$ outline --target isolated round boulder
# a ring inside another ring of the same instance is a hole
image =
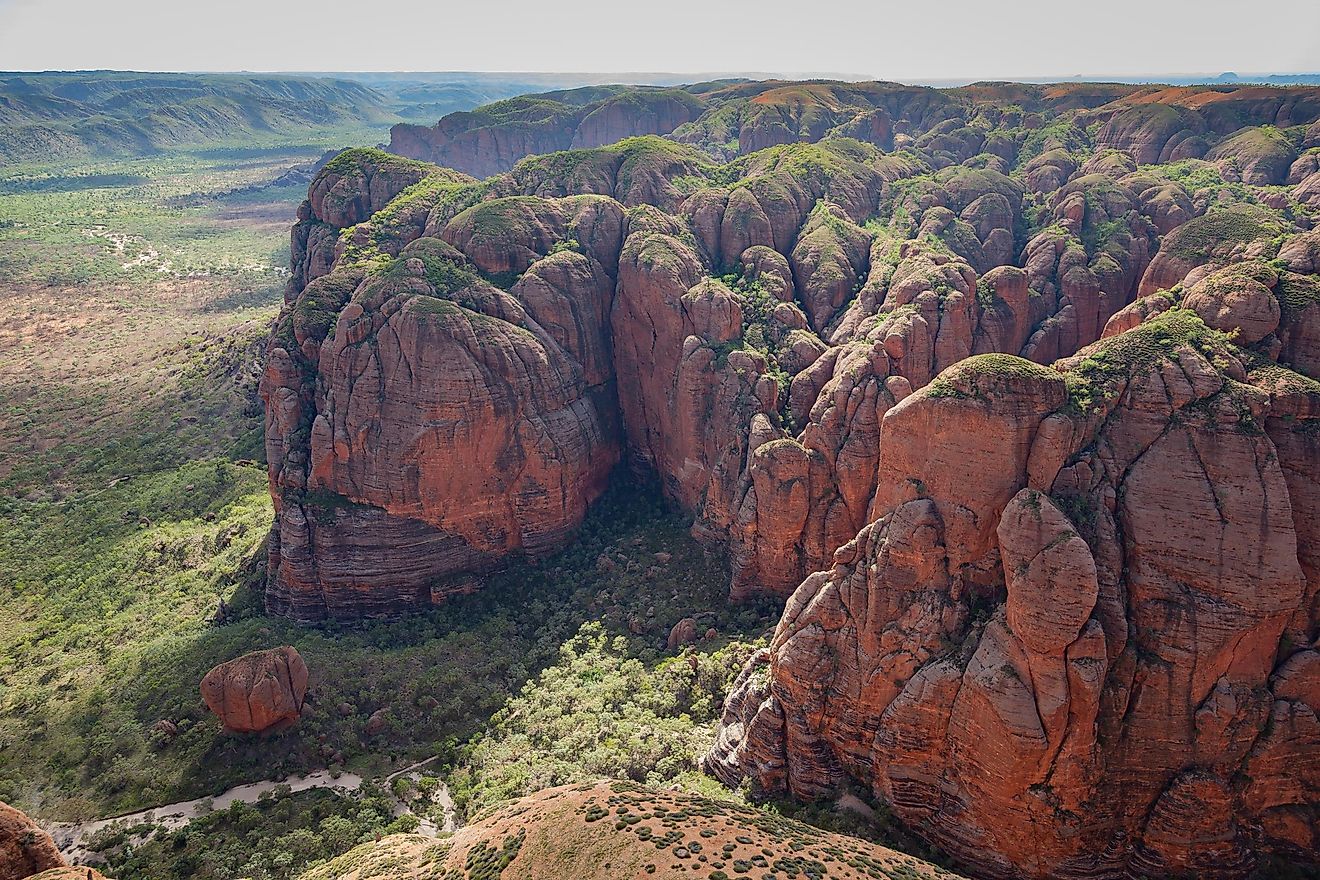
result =
[[[0,880],[20,880],[50,869],[66,867],[66,863],[49,835],[22,812],[0,801]]]
[[[307,686],[308,669],[296,649],[289,645],[247,654],[213,668],[202,680],[200,688],[202,696],[209,709],[219,717],[226,729],[236,732],[262,732],[291,724],[299,719]]]

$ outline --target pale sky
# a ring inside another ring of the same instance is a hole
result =
[[[1025,0],[1016,3],[985,0],[740,0],[473,0],[457,3],[446,0],[310,0],[0,0],[0,70],[80,69],[310,71],[826,71],[897,80],[1173,74],[1320,72],[1320,2],[1316,0]]]

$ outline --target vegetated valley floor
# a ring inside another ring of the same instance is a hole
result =
[[[434,754],[463,816],[507,797],[566,782],[610,775],[728,795],[696,772],[729,683],[778,618],[776,606],[728,606],[726,569],[691,540],[683,521],[623,476],[592,512],[576,545],[540,565],[522,564],[490,579],[483,591],[430,614],[391,621],[308,630],[261,614],[264,543],[272,515],[262,461],[261,412],[255,393],[265,336],[281,302],[289,226],[306,185],[265,186],[292,165],[313,161],[330,142],[184,153],[71,167],[0,168],[0,797],[47,822],[111,816],[330,765],[375,777]],[[405,830],[370,785],[353,799],[314,791],[227,810],[144,843],[118,831],[99,840],[110,874],[124,880],[161,877],[289,877],[382,832]],[[301,724],[283,735],[263,739],[225,735],[201,703],[196,683],[210,666],[244,652],[283,643],[296,645],[313,671],[309,705]],[[689,614],[717,634],[681,658],[662,650],[670,626]],[[224,626],[212,621],[222,599],[230,612]]]

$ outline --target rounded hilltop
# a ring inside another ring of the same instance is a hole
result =
[[[912,880],[958,876],[912,856],[746,806],[624,782],[601,782],[549,789],[496,808],[448,838],[439,840],[413,835],[398,835],[362,845],[325,865],[303,874],[301,880],[498,880],[502,878],[600,880],[729,880],[740,876],[777,880]]]

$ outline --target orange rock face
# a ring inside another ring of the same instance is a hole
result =
[[[66,862],[59,852],[50,836],[22,812],[0,801],[0,880],[20,880],[44,871],[66,867]]]
[[[845,782],[869,789],[902,823],[986,877],[1243,876],[1268,852],[1296,858],[1316,851],[1316,653],[1320,614],[1320,243],[1306,195],[1316,170],[1283,129],[1315,124],[1317,90],[984,85],[944,91],[878,84],[740,83],[644,94],[603,90],[587,104],[519,100],[443,120],[431,134],[396,128],[395,148],[458,163],[489,180],[363,154],[314,183],[293,238],[293,277],[262,385],[275,524],[267,608],[302,620],[387,614],[443,602],[516,554],[540,556],[566,546],[618,461],[657,479],[667,499],[693,516],[693,534],[729,554],[732,599],[772,593],[789,601],[773,644],[738,677],[708,769],[722,779],[805,797],[832,795]],[[546,138],[587,148],[517,161]],[[673,140],[645,136],[597,147],[598,139],[673,126]],[[699,632],[684,622],[673,646]]]
[[[980,135],[947,134],[949,105],[911,103],[886,110],[886,118],[933,126],[919,141],[931,164],[882,156],[861,145],[766,151],[748,159],[741,186],[681,191],[674,182],[701,176],[703,159],[688,148],[646,139],[529,162],[480,186],[405,165],[408,173],[451,184],[453,194],[392,205],[339,235],[337,224],[357,220],[401,179],[399,169],[372,170],[368,157],[314,182],[295,254],[290,313],[295,344],[273,349],[265,385],[273,491],[282,498],[271,608],[304,618],[387,613],[440,600],[513,552],[544,553],[566,542],[617,457],[658,475],[667,494],[686,510],[701,510],[696,532],[732,548],[734,596],[789,592],[870,520],[884,412],[940,371],[973,354],[1005,351],[1046,364],[1152,313],[1157,299],[1118,315],[1140,291],[1193,283],[1220,265],[1259,253],[1278,226],[1234,208],[1209,212],[1177,184],[1138,169],[1133,157],[1110,150],[1079,164],[1065,152],[1049,149],[1028,163],[1046,212],[1044,231],[1020,242],[1025,187],[1005,173],[1016,149]],[[416,238],[444,240],[456,249],[437,258],[507,287],[507,296],[481,285],[437,294],[495,319],[470,333],[428,318],[424,337],[410,298],[431,295],[420,279],[389,294],[363,276],[353,249],[374,246],[399,261]],[[1202,308],[1209,321],[1278,340],[1292,360],[1305,363],[1314,324],[1309,314],[1267,330],[1277,296],[1230,306],[1216,292]],[[432,379],[428,353],[467,363],[474,342],[513,352],[511,325],[549,336],[525,380],[511,360]],[[413,430],[451,389],[488,385],[493,375],[507,394],[489,403],[442,404],[467,430],[455,436]],[[929,170],[939,166],[890,205],[911,223],[905,242],[861,228],[893,181]],[[1124,97],[1114,112],[1193,114],[1187,93],[1146,102]],[[524,462],[529,483],[481,478],[499,457]],[[947,165],[968,148],[1000,157],[1000,166]],[[573,426],[574,438],[540,426],[520,435],[515,410],[539,425]],[[416,362],[425,368],[398,385],[399,367]],[[746,124],[756,129],[770,119],[761,108]],[[361,181],[361,199],[347,197],[349,179]],[[335,233],[332,250],[317,242],[322,229]],[[369,555],[372,546],[393,548],[386,559]],[[757,107],[777,106],[774,89]],[[1270,109],[1254,95],[1251,113]],[[866,88],[847,100],[873,100]]]
[[[242,733],[265,732],[295,723],[300,716],[308,680],[308,670],[297,650],[288,646],[247,654],[213,668],[202,680],[200,690],[206,705],[228,730]]]
[[[762,788],[815,798],[832,792],[845,777],[863,781],[905,822],[986,877],[1243,876],[1262,850],[1314,852],[1320,787],[1305,758],[1298,779],[1285,781],[1281,757],[1313,754],[1319,730],[1310,682],[1317,629],[1311,525],[1299,528],[1298,512],[1315,509],[1314,480],[1297,474],[1296,464],[1315,451],[1299,449],[1298,402],[1248,384],[1248,371],[1187,312],[1153,319],[1061,364],[1064,374],[1001,360],[971,358],[886,414],[873,522],[835,554],[833,568],[808,577],[790,599],[759,680],[745,676],[726,708],[726,726],[706,765],[729,782],[748,774]],[[1064,406],[1064,375],[1079,383],[1095,381],[1095,356],[1120,365],[1080,410]],[[1304,408],[1320,404],[1317,385]]]
[[[620,456],[608,326],[621,213],[616,202],[597,199],[572,206],[581,235],[593,229],[608,267],[590,251],[519,257],[522,279],[507,292],[483,280],[464,254],[436,239],[424,238],[404,247],[394,272],[363,280],[335,319],[334,334],[313,346],[273,351],[261,388],[267,403],[267,445],[279,522],[270,557],[275,576],[266,600],[272,609],[301,619],[385,614],[428,604],[469,587],[467,579],[516,551],[539,555],[566,544]],[[488,238],[454,232],[450,238],[472,248],[477,260],[493,260]],[[521,215],[521,205],[500,206],[535,226],[538,215]],[[554,239],[529,235],[528,244],[548,250]],[[565,222],[552,203],[547,222]],[[471,221],[461,214],[452,225],[460,229]]]

